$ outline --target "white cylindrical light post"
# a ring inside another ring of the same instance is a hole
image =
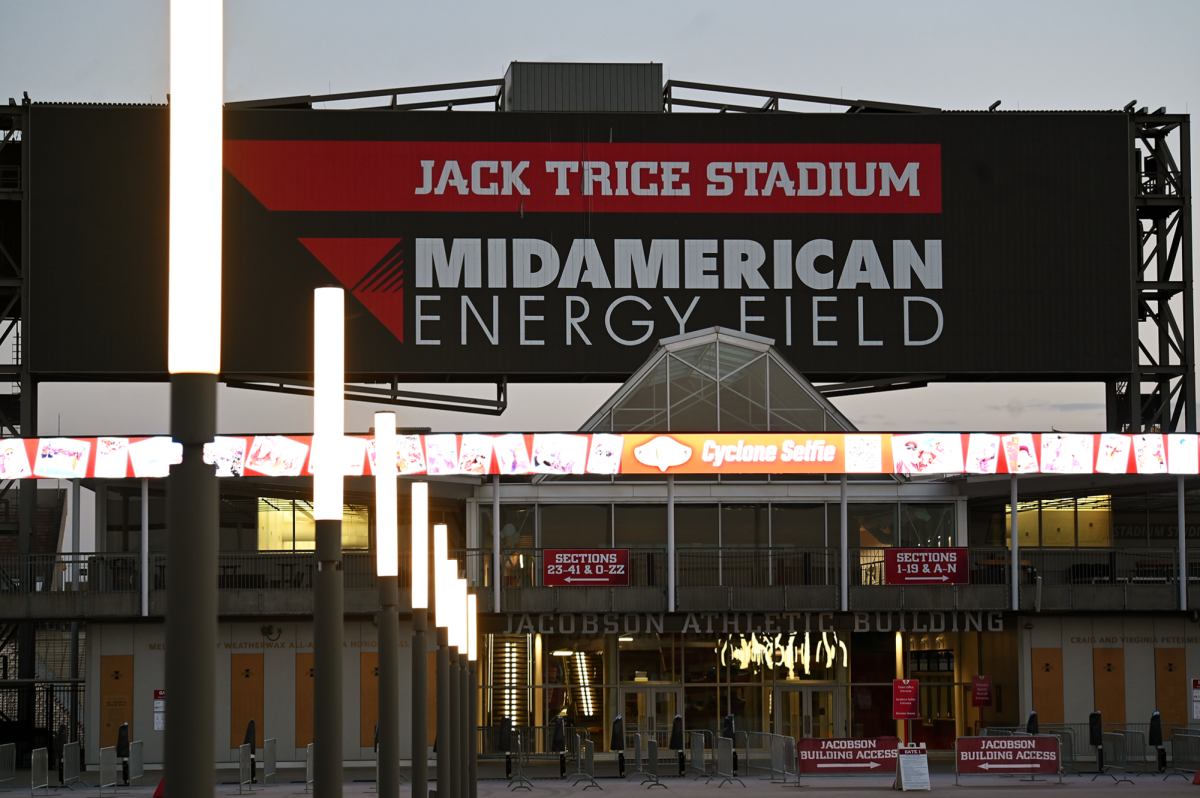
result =
[[[318,798],[340,798],[343,790],[343,751],[342,663],[344,630],[344,605],[341,538],[343,509],[344,451],[344,293],[341,287],[317,288],[314,294],[314,425],[312,460],[317,571],[314,589],[314,787]]]
[[[172,0],[170,4],[169,45],[170,56],[168,366],[171,377],[170,434],[182,448],[182,461],[171,468],[168,483],[168,609],[165,622],[165,687],[172,692],[172,722],[165,731],[164,760],[172,775],[173,791],[182,798],[211,798],[215,787],[214,755],[216,687],[217,601],[218,491],[214,466],[203,464],[203,445],[213,440],[216,432],[216,381],[220,371],[223,107],[223,3],[219,0]]]
[[[461,788],[465,780],[462,774],[461,739],[461,660],[465,654],[461,644],[463,640],[462,625],[466,611],[460,606],[458,570],[456,560],[446,559],[442,565],[445,586],[441,594],[446,602],[445,618],[448,636],[448,661],[447,678],[449,698],[447,731],[443,737],[439,726],[439,735],[445,742],[444,749],[439,747],[439,758],[443,749],[448,756],[449,774],[448,791],[451,798],[462,798]]]
[[[412,623],[411,658],[412,682],[411,701],[412,791],[414,798],[427,798],[428,792],[427,726],[428,720],[427,696],[428,692],[427,631],[428,595],[428,483],[414,482],[411,489],[411,589]]]
[[[435,617],[437,643],[436,666],[436,721],[437,739],[436,780],[439,797],[451,798],[451,769],[448,748],[450,720],[450,649],[448,623],[449,599],[446,595],[447,571],[448,529],[444,523],[433,526],[433,562]]]
[[[475,730],[479,719],[478,662],[477,595],[471,592],[467,599],[469,679],[469,744],[467,753],[468,759],[468,789],[466,798],[477,798],[478,776],[477,771],[478,749],[478,736]]]
[[[399,663],[398,577],[399,571],[396,447],[396,415],[391,412],[376,412],[375,417],[375,457],[374,468],[376,495],[375,519],[378,586],[380,607],[378,623],[378,723],[378,794],[387,798],[398,798],[400,774],[399,767],[400,752],[399,731],[400,720]]]
[[[466,579],[458,579],[456,609],[460,612],[459,619],[460,628],[459,643],[459,732],[457,736],[459,769],[460,773],[459,790],[459,798],[468,798],[470,791],[470,737],[473,727],[470,710],[471,705],[470,698],[471,693],[469,676],[470,672],[469,653],[470,649],[469,636],[469,601],[468,584]]]

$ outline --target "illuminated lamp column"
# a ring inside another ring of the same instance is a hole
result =
[[[1010,473],[1010,549],[1012,561],[1011,570],[1011,609],[1018,612],[1020,605],[1020,590],[1019,583],[1020,563],[1019,540],[1018,507],[1018,477],[1016,473]]]
[[[462,777],[459,739],[461,723],[460,710],[460,628],[465,612],[458,611],[458,569],[456,560],[445,560],[442,566],[446,587],[443,594],[447,599],[448,665],[447,672],[448,698],[448,723],[444,734],[439,726],[439,759],[442,751],[446,752],[449,770],[448,795],[452,798],[461,798]],[[441,788],[439,784],[439,798]]]
[[[458,674],[459,686],[459,732],[455,739],[458,745],[457,758],[459,765],[459,798],[468,798],[470,791],[470,732],[473,727],[470,714],[470,693],[469,634],[470,626],[468,614],[469,593],[467,579],[458,579],[456,608],[459,612],[460,633],[459,638],[459,670]]]
[[[479,717],[478,662],[477,595],[472,593],[467,596],[469,684],[468,719],[468,790],[465,798],[477,798],[478,776],[477,771],[478,749],[478,735],[476,731]]]
[[[317,798],[339,798],[343,792],[343,670],[344,606],[342,560],[344,393],[344,292],[342,288],[327,287],[315,289],[314,346],[314,427],[312,460],[317,571],[314,587],[314,785]]]
[[[214,465],[203,464],[203,446],[216,437],[216,381],[220,371],[223,102],[223,3],[218,0],[171,0],[169,29],[170,85],[168,367],[171,382],[170,435],[182,449],[181,463],[171,467],[168,482],[168,609],[165,621],[165,686],[172,694],[172,720],[165,732],[164,761],[171,774],[173,795],[183,798],[211,798],[215,788],[214,756],[216,688],[218,513],[218,491]]]
[[[378,692],[379,744],[378,755],[379,771],[378,794],[385,798],[396,798],[399,794],[399,726],[400,722],[399,669],[398,570],[399,564],[397,516],[396,417],[392,412],[376,412],[375,417],[375,437],[376,541],[378,585],[380,609],[378,620]]]
[[[447,538],[448,530],[445,524],[434,525],[433,539],[434,543],[433,571],[434,579],[435,624],[437,641],[436,670],[436,742],[440,742],[436,757],[436,780],[439,798],[448,798],[450,794],[450,758],[447,748],[447,732],[450,724],[449,663],[449,642],[447,625],[449,621],[449,603],[445,563],[448,546]]]
[[[411,489],[412,522],[411,543],[411,581],[412,625],[411,658],[411,730],[412,792],[414,798],[427,798],[428,788],[427,730],[428,726],[428,669],[426,632],[428,619],[428,483],[414,482]]]

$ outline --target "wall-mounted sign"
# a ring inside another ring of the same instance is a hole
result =
[[[993,706],[993,677],[976,675],[972,677],[971,698],[971,706],[976,708],[989,707]]]
[[[895,772],[899,739],[893,736],[871,738],[837,738],[831,739],[801,738],[797,742],[800,773],[845,774],[866,774]]]
[[[155,689],[153,692],[153,727],[155,731],[165,731],[165,689]]]
[[[405,476],[499,475],[826,474],[1091,474],[1192,475],[1200,473],[1200,440],[1196,434],[938,433],[578,433],[439,434],[397,436],[397,473]],[[105,437],[0,439],[0,479],[164,477],[180,457],[180,448],[166,437]],[[205,461],[217,465],[217,476],[295,477],[312,475],[311,435],[223,435],[205,446]],[[343,473],[348,476],[373,475],[375,452],[373,436],[345,436]]]
[[[625,549],[548,549],[543,551],[543,586],[604,587],[629,586],[629,551]]]
[[[1037,736],[1033,737],[959,737],[956,741],[956,766],[958,775],[986,775],[1041,774],[1054,775],[1059,773],[1059,751],[1058,738],[1053,736]]]
[[[891,548],[885,550],[885,580],[887,585],[964,585],[969,583],[968,558],[968,548]]]
[[[893,720],[907,720],[919,718],[919,681],[915,679],[894,679],[893,684]]]

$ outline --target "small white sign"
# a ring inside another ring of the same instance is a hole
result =
[[[903,791],[918,790],[930,790],[930,785],[927,754],[925,743],[911,745],[899,744],[897,751],[897,768],[895,788]]]
[[[153,711],[156,713],[160,713],[165,712],[165,699],[157,699],[153,701]]]
[[[153,717],[153,727],[154,731],[165,731],[165,712],[161,712],[155,711]]]

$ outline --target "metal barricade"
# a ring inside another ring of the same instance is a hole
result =
[[[252,756],[253,752],[251,744],[242,744],[239,748],[239,794],[254,791],[250,785],[253,779]]]
[[[1075,775],[1081,777],[1083,775],[1079,770],[1075,752],[1074,732],[1069,729],[1056,729],[1045,732],[1046,734],[1058,737],[1059,741],[1060,761],[1060,767],[1062,775]]]
[[[314,744],[310,743],[306,749],[306,765],[305,788],[305,792],[308,793],[314,790],[314,765],[313,750]]]
[[[509,788],[513,790],[522,789],[532,791],[533,787],[532,782],[523,774],[523,764],[524,756],[519,753],[515,760],[515,771],[508,783]],[[520,732],[514,732],[513,738],[516,742],[516,748],[518,752],[522,752],[522,738]]]
[[[1153,764],[1147,755],[1146,733],[1140,730],[1128,729],[1118,729],[1114,731],[1124,737],[1125,745],[1125,773],[1135,772],[1139,775],[1147,774],[1152,775],[1151,765],[1157,770],[1157,756],[1155,752]]]
[[[142,786],[144,778],[144,746],[143,741],[139,740],[130,742],[129,761],[129,784],[135,779],[139,779],[139,786]]]
[[[574,782],[576,784],[585,779],[588,783],[583,789],[585,790],[595,786],[598,789],[602,789],[595,779],[594,744],[590,739],[582,739],[582,746],[583,772],[580,779]]]
[[[100,748],[99,775],[99,790],[102,797],[105,787],[112,787],[115,795],[118,775],[116,750],[114,746]]]
[[[63,773],[62,786],[69,787],[75,782],[81,782],[81,753],[80,742],[66,743],[63,747]]]
[[[267,783],[267,779],[273,777],[277,779],[277,743],[276,738],[269,738],[264,741],[264,785]]]
[[[1124,735],[1106,731],[1102,736],[1102,741],[1104,765],[1102,770],[1093,777],[1093,781],[1103,775],[1109,775],[1117,783],[1127,782],[1133,784],[1132,780],[1126,778],[1126,751]],[[1122,778],[1118,780],[1112,771],[1120,771]]]
[[[49,782],[49,751],[45,747],[32,750],[31,763],[31,795],[35,795],[37,789],[45,789],[44,795],[48,795],[50,787]]]
[[[690,761],[684,775],[694,775],[698,778],[705,778],[706,782],[711,781],[712,776],[708,771],[707,752],[710,747],[706,743],[706,736],[713,734],[707,730],[687,730],[684,734],[689,735],[690,751]]]
[[[646,773],[647,779],[646,784],[648,789],[656,786],[665,788],[667,786],[662,784],[659,777],[659,758],[657,741],[652,736],[647,743],[647,756]]]
[[[717,762],[716,775],[719,780],[718,787],[724,786],[722,784],[736,782],[745,787],[745,783],[733,775],[733,740],[726,737],[717,737]]]
[[[1172,731],[1170,764],[1165,778],[1175,774],[1187,779],[1186,772],[1200,772],[1200,730],[1187,731],[1185,727],[1175,727]]]
[[[771,746],[771,758],[770,762],[771,772],[771,782],[778,780],[786,784],[789,773],[789,765],[796,761],[796,742],[794,738],[771,734],[770,738]]]
[[[573,784],[578,779],[587,775],[584,769],[583,754],[583,736],[577,733],[575,736],[576,749],[575,754],[575,770],[570,774],[565,777],[568,782]]]
[[[634,756],[633,768],[626,778],[631,779],[638,776],[642,776],[643,780],[647,775],[644,769],[642,742],[642,737],[640,733],[632,733]]]
[[[14,782],[16,777],[16,746],[14,742],[8,744],[0,745],[0,785]]]

